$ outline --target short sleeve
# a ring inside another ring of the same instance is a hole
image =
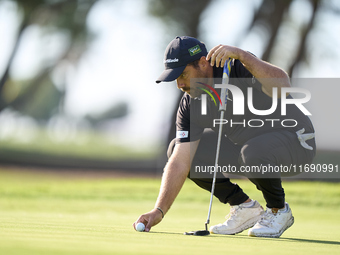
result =
[[[177,112],[176,125],[176,143],[181,143],[199,140],[203,132],[204,128],[198,126],[190,121],[190,103],[191,99],[189,95],[185,94],[184,94],[180,102],[179,107]]]

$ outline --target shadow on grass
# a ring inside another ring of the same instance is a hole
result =
[[[216,238],[219,237],[223,238],[227,237],[230,238],[234,238],[232,237],[236,238],[236,236],[234,235],[227,235],[229,236],[219,235],[211,234],[206,236],[192,235],[185,235],[184,232],[160,232],[152,231],[148,233],[152,234],[151,233],[157,234],[174,235],[188,236],[195,237],[212,237]]]
[[[277,240],[285,240],[295,242],[302,242],[309,243],[322,244],[339,245],[340,245],[340,241],[331,241],[321,240],[309,239],[293,238],[280,238]]]
[[[320,240],[312,239],[292,238],[288,238],[284,237],[276,238],[262,238],[250,237],[246,235],[217,235],[213,234],[212,236],[211,234],[203,237],[225,238],[240,238],[249,239],[265,240],[278,241],[282,242],[286,241],[293,242],[299,242],[310,243],[319,244],[336,245],[340,245],[340,241],[334,241]],[[148,233],[152,234],[151,233],[155,234],[174,235],[183,235],[184,237],[184,233],[178,232],[155,232],[153,231]],[[194,236],[192,235],[187,235],[190,236]]]
[[[150,231],[152,232],[148,232],[148,234],[158,234],[173,235],[183,235],[183,233],[177,232],[178,233],[172,232],[164,232]]]

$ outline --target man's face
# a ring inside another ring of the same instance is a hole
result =
[[[206,70],[202,70],[200,66],[196,67],[189,65],[188,64],[182,73],[176,80],[178,89],[183,90],[181,91],[185,92],[190,95],[191,98],[199,97],[201,95],[203,91],[202,90],[197,88],[200,85],[196,83],[190,84],[190,79],[197,78],[208,78],[208,74]]]

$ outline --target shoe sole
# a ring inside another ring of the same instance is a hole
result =
[[[256,223],[261,217],[262,216],[258,216],[251,219],[246,222],[237,229],[233,231],[219,231],[218,233],[211,231],[209,232],[212,234],[217,234],[230,235],[234,235],[243,232],[243,231],[252,227],[256,224]]]
[[[289,220],[284,228],[283,227],[279,233],[269,234],[265,234],[257,233],[259,234],[253,233],[248,233],[248,236],[255,237],[260,237],[275,238],[279,238],[283,233],[285,231],[294,224],[294,217],[292,216]]]

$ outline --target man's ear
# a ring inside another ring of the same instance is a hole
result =
[[[199,65],[201,68],[206,68],[207,66],[211,66],[210,65],[209,61],[206,60],[206,56],[203,56],[200,58]]]

